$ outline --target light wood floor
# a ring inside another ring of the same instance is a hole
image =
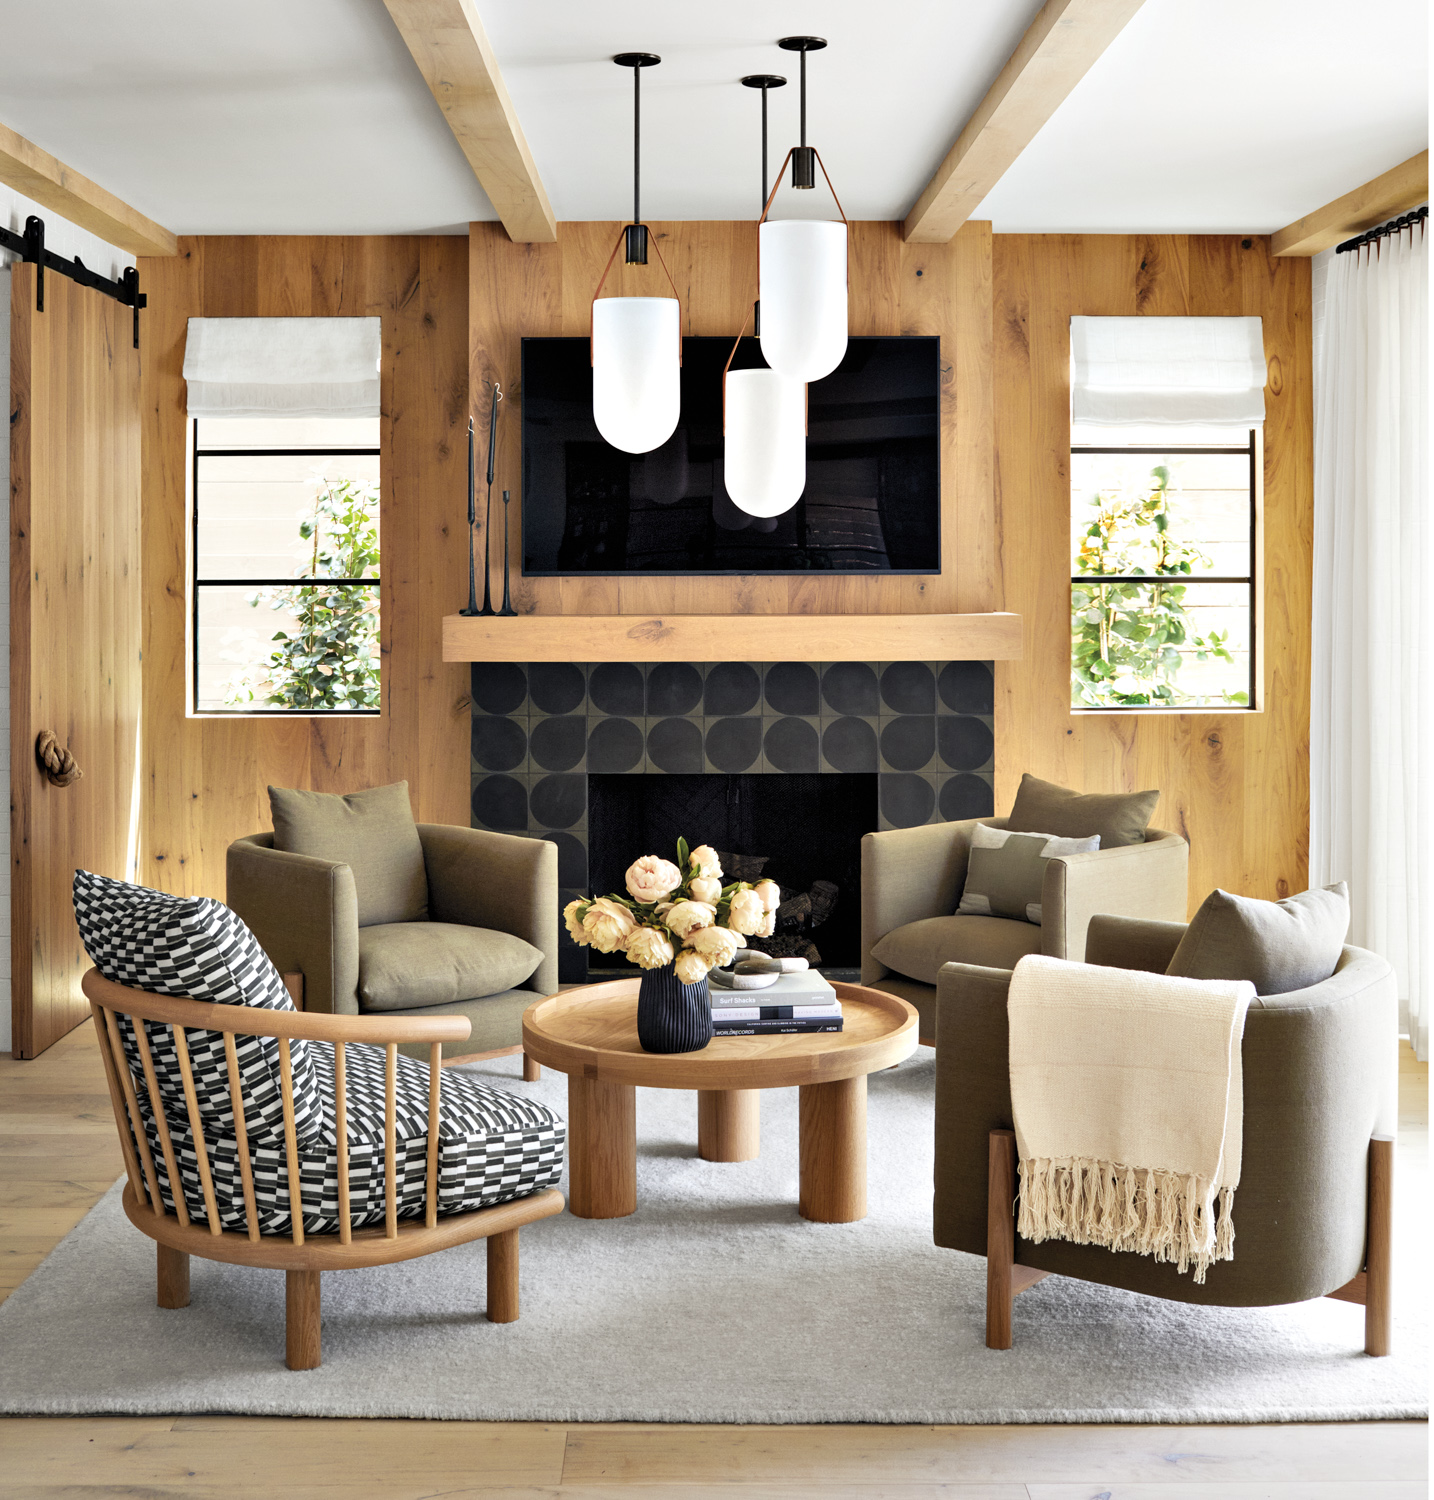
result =
[[[0,1494],[48,1500],[104,1496],[311,1500],[611,1500],[628,1491],[687,1500],[1026,1500],[1415,1500],[1428,1494],[1426,1426],[1421,1423],[1200,1427],[895,1427],[865,1426],[775,1427],[508,1424],[155,1416],[151,1418],[0,1419]],[[88,1023],[33,1062],[0,1058],[0,1296],[17,1286],[123,1170],[93,1035]],[[1406,1049],[1401,1059],[1400,1191],[1421,1191],[1427,1150],[1427,1070]]]

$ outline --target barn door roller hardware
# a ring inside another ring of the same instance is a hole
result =
[[[79,256],[70,261],[46,249],[44,221],[38,216],[30,215],[21,234],[0,226],[0,247],[18,254],[23,262],[36,265],[36,311],[44,311],[44,277],[47,268],[72,280],[78,284],[98,291],[133,309],[133,347],[139,349],[139,312],[147,306],[147,296],[139,291],[138,271],[127,267],[119,280],[111,280],[85,266]]]

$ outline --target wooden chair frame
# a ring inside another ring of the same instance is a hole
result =
[[[1014,1296],[1053,1274],[1016,1262],[1015,1227],[1017,1150],[1014,1130],[996,1129],[989,1133],[988,1184],[986,1346],[1000,1351],[1013,1347],[1012,1318]],[[1350,1282],[1326,1294],[1327,1298],[1357,1303],[1365,1307],[1365,1353],[1373,1357],[1390,1354],[1391,1297],[1393,1138],[1376,1134],[1369,1143],[1365,1266]]]
[[[321,1361],[320,1276],[324,1270],[354,1269],[411,1259],[481,1238],[487,1239],[487,1318],[494,1322],[513,1322],[519,1317],[518,1232],[521,1226],[563,1211],[564,1198],[554,1189],[485,1209],[441,1217],[438,1213],[438,1136],[443,1042],[463,1040],[471,1029],[466,1017],[343,1016],[260,1009],[150,994],[109,982],[91,968],[81,982],[90,1002],[128,1178],[122,1204],[131,1222],[157,1242],[158,1305],[179,1309],[189,1304],[189,1256],[283,1271],[286,1275],[286,1363],[291,1370],[317,1368]],[[260,1234],[243,1110],[234,1111],[247,1232],[221,1228],[185,1034],[190,1028],[223,1034],[231,1097],[241,1097],[235,1035],[277,1039],[292,1226],[290,1235]],[[428,1148],[425,1217],[399,1222],[395,1173],[385,1172],[385,1224],[353,1229],[350,1221],[345,1046],[352,1041],[385,1047],[385,1162],[395,1157],[397,1044],[429,1044]],[[289,1042],[298,1039],[333,1043],[335,1055],[335,1104],[340,1228],[335,1234],[305,1236]],[[208,1226],[192,1222],[184,1197],[145,1027],[134,1026],[145,1085],[175,1203],[173,1214],[164,1206],[132,1074],[124,1054],[116,1018],[122,1015],[171,1027],[195,1146]]]

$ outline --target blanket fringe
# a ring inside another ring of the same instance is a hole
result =
[[[1019,1161],[1019,1205],[1017,1232],[1033,1244],[1052,1238],[1151,1255],[1158,1261],[1173,1262],[1182,1275],[1193,1268],[1193,1282],[1203,1284],[1208,1267],[1213,1261],[1234,1259],[1233,1187],[1216,1188],[1210,1181],[1197,1175],[1137,1168],[1089,1159],[1030,1158]]]

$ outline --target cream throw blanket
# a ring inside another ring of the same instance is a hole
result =
[[[1204,981],[1027,956],[1014,969],[1008,997],[1011,1096],[1019,1160],[1019,1235],[1034,1243],[1053,1238],[1152,1255],[1203,1282],[1210,1262],[1233,1258],[1232,1196],[1240,1178],[1243,1117],[1241,1047],[1246,1011],[1256,991],[1246,981]]]

